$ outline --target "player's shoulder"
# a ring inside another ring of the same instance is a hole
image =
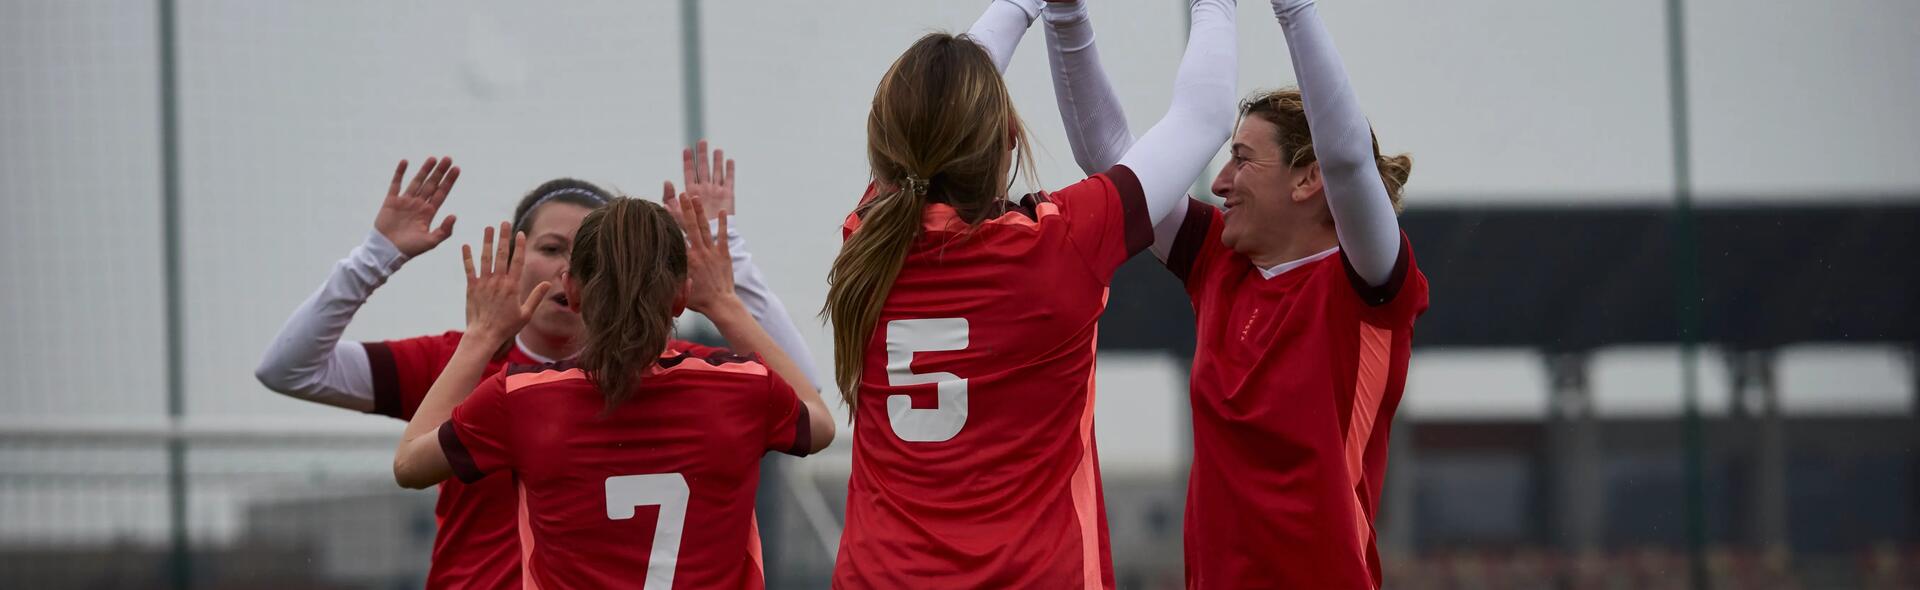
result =
[[[675,352],[684,352],[696,356],[705,356],[728,351],[722,347],[710,346],[696,342],[674,338],[668,340],[666,350],[662,355]]]
[[[1402,230],[1393,266],[1385,283],[1377,285],[1371,284],[1361,276],[1343,251],[1332,260],[1322,261],[1325,283],[1341,283],[1369,308],[1401,310],[1417,316],[1427,307],[1428,284],[1424,273],[1418,268],[1410,237]]]
[[[582,386],[591,387],[591,383],[586,374],[573,360],[545,363],[510,363],[501,372],[505,393],[513,394],[555,387],[575,387]]]
[[[1066,207],[1070,207],[1082,200],[1091,199],[1101,203],[1120,201],[1137,201],[1144,197],[1137,177],[1130,168],[1124,165],[1116,165],[1106,170],[1090,175],[1077,182],[1049,193],[1052,199]]]
[[[770,369],[755,356],[740,354],[728,349],[695,345],[677,349],[670,346],[656,361],[654,368],[656,374],[690,378],[744,379],[766,379],[771,373]]]

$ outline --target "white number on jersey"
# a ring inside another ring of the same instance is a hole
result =
[[[969,344],[969,324],[965,318],[896,320],[888,322],[886,330],[887,360],[886,369],[889,385],[896,387],[932,383],[936,384],[938,405],[932,409],[913,409],[910,395],[898,394],[887,396],[887,408],[892,431],[903,440],[911,442],[939,442],[949,440],[960,432],[968,417],[968,381],[949,372],[914,373],[911,364],[916,352],[952,351],[965,349]]]
[[[684,476],[675,473],[608,477],[605,482],[607,517],[612,520],[625,520],[634,518],[638,506],[658,505],[660,509],[654,533],[644,590],[668,590],[672,589],[690,491]]]

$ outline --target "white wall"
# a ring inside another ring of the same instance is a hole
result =
[[[671,2],[600,2],[534,7],[518,3],[262,3],[227,0],[181,3],[179,42],[189,410],[198,414],[262,414],[359,419],[264,393],[249,374],[261,348],[289,311],[366,232],[394,160],[452,153],[466,171],[448,207],[462,218],[458,240],[472,240],[483,223],[504,219],[518,195],[548,177],[572,175],[649,195],[661,179],[675,178],[682,127],[679,14]],[[36,1],[0,3],[0,217],[4,217],[5,327],[0,353],[14,382],[0,397],[7,414],[158,414],[164,383],[160,259],[156,27],[151,5]],[[1416,155],[1410,203],[1659,203],[1670,184],[1662,3],[1651,0],[1599,4],[1385,0],[1326,3],[1324,10],[1386,149]],[[1920,119],[1920,37],[1911,33],[1920,5],[1902,0],[1847,0],[1824,4],[1695,0],[1689,9],[1697,186],[1709,203],[1757,193],[1768,201],[1840,193],[1920,195]],[[740,160],[742,221],[760,262],[808,333],[823,368],[832,356],[817,321],[837,225],[865,180],[862,120],[875,80],[900,49],[928,28],[964,29],[978,13],[979,2],[703,3],[708,134]],[[1180,1],[1097,2],[1101,48],[1138,133],[1164,110],[1185,32]],[[407,336],[458,327],[457,249],[448,246],[414,261],[372,300],[348,335],[357,338]],[[1042,184],[1057,187],[1077,178],[1052,99],[1040,33],[1031,32],[1007,77],[1040,148]],[[1291,83],[1281,35],[1263,2],[1241,6],[1242,90]]]
[[[88,412],[159,413],[164,411],[165,326],[162,314],[158,84],[153,52],[157,36],[150,4],[133,4],[120,9],[46,1],[0,3],[0,224],[0,275],[0,359],[8,384],[0,390],[0,416]]]

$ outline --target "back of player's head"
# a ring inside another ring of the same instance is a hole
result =
[[[528,233],[531,237],[531,229],[541,207],[553,203],[565,203],[593,209],[604,205],[614,197],[611,193],[600,187],[584,180],[563,177],[547,181],[525,194],[517,205],[512,218],[513,228],[516,233]]]
[[[830,271],[827,310],[835,331],[836,380],[848,405],[854,404],[865,345],[874,330],[881,307],[920,228],[923,208],[930,199],[954,207],[960,218],[972,224],[984,220],[1004,194],[1012,158],[1031,168],[1028,143],[1005,83],[987,51],[970,39],[945,33],[931,33],[920,38],[895,61],[876,87],[867,123],[867,153],[878,193],[859,210],[860,227],[846,240]]]
[[[570,280],[578,286],[580,312],[587,331],[578,363],[605,397],[608,411],[631,397],[644,370],[655,362],[664,351],[673,329],[674,304],[687,277],[688,267],[685,237],[666,210],[658,204],[640,199],[615,198],[585,217],[575,239],[569,263]]]
[[[1317,161],[1301,92],[1296,87],[1258,92],[1243,101],[1240,107],[1241,118],[1257,118],[1272,124],[1276,130],[1276,139],[1287,164],[1292,167],[1304,166]],[[1381,154],[1376,136],[1373,140],[1374,157],[1382,179],[1396,212],[1400,211],[1402,190],[1410,175],[1412,163],[1407,153],[1387,156]]]
[[[875,179],[887,187],[944,202],[958,209],[963,219],[976,222],[993,201],[1004,194],[1009,160],[1015,150],[1027,149],[1018,116],[1005,83],[987,51],[969,38],[943,33],[927,33],[895,60],[876,88],[867,122],[869,163]]]

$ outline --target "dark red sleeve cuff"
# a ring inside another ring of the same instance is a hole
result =
[[[392,349],[385,342],[363,342],[362,345],[367,355],[372,379],[374,398],[374,406],[370,413],[392,417],[405,420],[397,366]]]
[[[1184,283],[1190,275],[1201,251],[1206,247],[1205,241],[1209,234],[1209,229],[1216,211],[1212,205],[1190,197],[1186,214],[1176,234],[1174,242],[1169,249],[1166,265]]]
[[[1356,272],[1343,249],[1341,259],[1347,278],[1358,296],[1370,306],[1378,307],[1392,302],[1399,292],[1408,274],[1408,263],[1410,259],[1410,245],[1403,232],[1399,239],[1399,245],[1394,265],[1386,282],[1377,286],[1371,285]]]
[[[797,457],[803,457],[810,454],[811,438],[810,413],[807,405],[796,401],[795,423],[793,427],[794,437],[791,447],[781,452]]]
[[[465,483],[473,483],[483,478],[486,474],[479,470],[471,454],[460,440],[453,423],[450,419],[439,427],[437,434],[441,447],[456,477]]]
[[[1136,175],[1125,165],[1115,165],[1103,173],[1114,186],[1120,200],[1127,259],[1151,246],[1153,239],[1153,225],[1149,216],[1143,189]]]

